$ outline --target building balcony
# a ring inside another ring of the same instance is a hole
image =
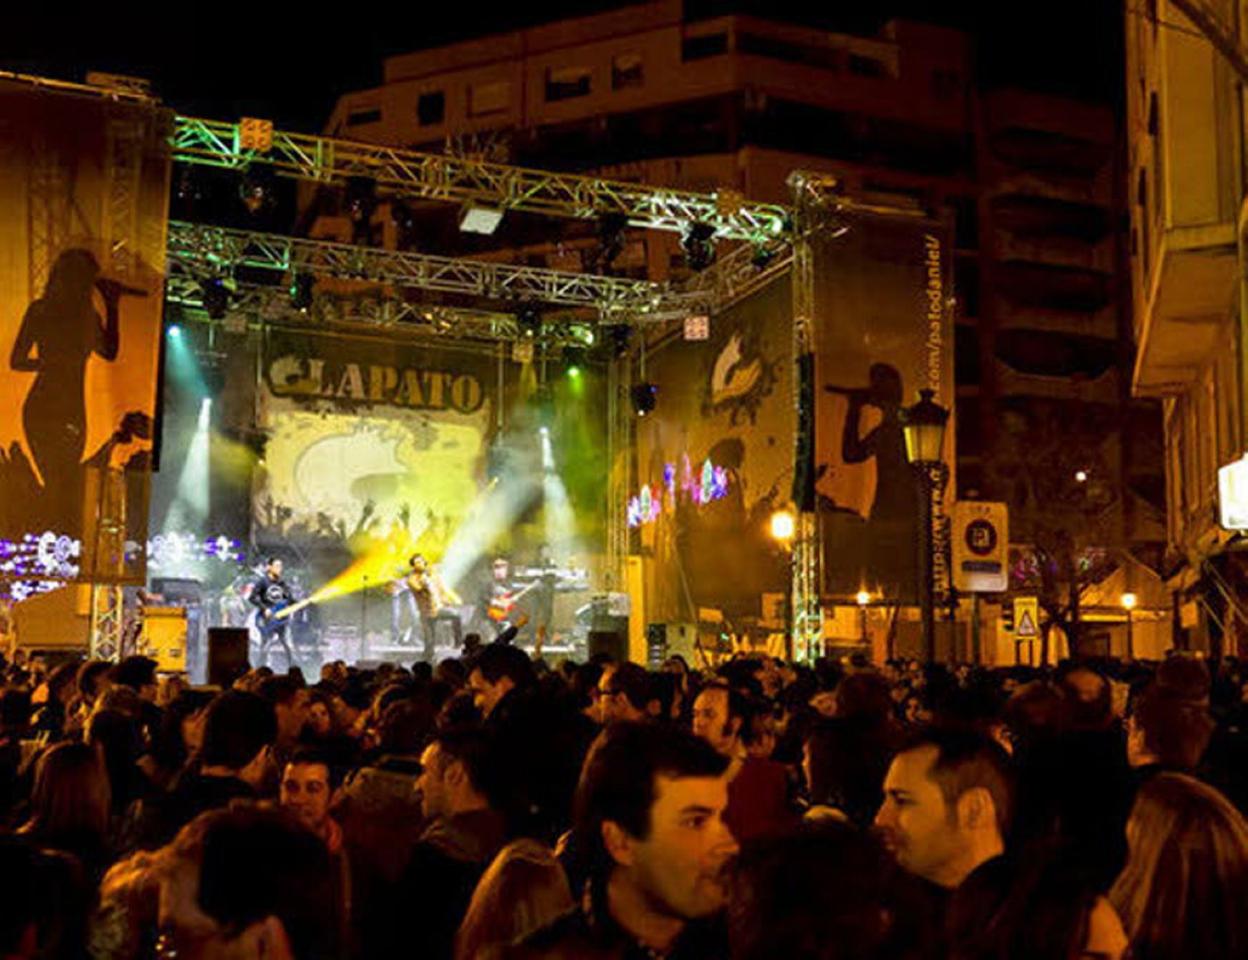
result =
[[[1108,109],[1057,97],[1046,96],[1025,91],[1004,89],[993,92],[984,98],[984,120],[988,145],[992,156],[1016,169],[1042,171],[1064,177],[1090,178],[1105,168],[1113,157],[1115,135],[1113,117]]]
[[[1076,336],[1097,337],[1106,340],[1115,340],[1118,335],[1118,309],[1116,305],[1110,304],[1098,310],[1078,311],[1019,305],[999,296],[994,298],[992,310],[993,319],[998,330],[1036,330]]]
[[[1017,306],[1024,307],[1085,312],[1098,311],[1109,305],[1113,298],[1113,279],[1111,275],[1101,271],[1037,263],[1014,259],[1004,259],[995,267],[995,285],[1001,298]]]
[[[997,360],[995,365],[998,393],[1001,398],[1013,397],[1045,398],[1055,400],[1077,400],[1083,403],[1112,406],[1119,402],[1120,379],[1117,370],[1109,369],[1096,378],[1045,375],[1023,372],[1015,369],[1005,362]]]
[[[1157,259],[1143,308],[1139,312],[1136,334],[1137,347],[1132,390],[1138,396],[1164,396],[1182,394],[1193,384],[1212,353],[1226,324],[1235,322],[1236,287],[1239,268],[1234,223],[1202,227],[1175,228],[1165,231],[1157,250]]]
[[[996,228],[993,235],[996,255],[1002,260],[1029,262],[1046,265],[1092,271],[1108,275],[1114,272],[1116,251],[1112,242],[1091,243],[1064,235],[1020,235]]]

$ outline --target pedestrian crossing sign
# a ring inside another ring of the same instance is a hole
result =
[[[1035,638],[1039,635],[1038,626],[1038,598],[1034,597],[1017,597],[1013,599],[1014,608],[1015,636],[1020,639]]]

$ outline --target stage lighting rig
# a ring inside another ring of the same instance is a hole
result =
[[[658,388],[654,383],[642,382],[632,386],[630,392],[634,412],[639,417],[644,417],[653,412],[657,405],[657,398]]]
[[[240,199],[250,215],[254,217],[259,217],[272,210],[276,203],[276,177],[271,168],[267,166],[253,166],[244,169],[239,189]]]
[[[572,377],[578,377],[583,372],[586,362],[587,352],[585,348],[576,346],[566,346],[563,350],[563,357],[568,375]]]
[[[504,215],[504,211],[500,208],[487,206],[476,202],[470,202],[461,209],[459,221],[459,228],[461,232],[491,235],[496,231]]]
[[[609,213],[602,216],[598,221],[598,236],[600,248],[596,261],[598,269],[608,268],[623,251],[625,246],[628,223],[628,219],[623,213]]]
[[[230,293],[223,279],[219,277],[213,277],[204,281],[201,287],[201,298],[203,307],[210,319],[217,320],[223,319],[228,311],[230,299]]]
[[[316,281],[314,275],[310,273],[297,273],[293,279],[290,289],[291,304],[294,309],[307,315],[313,303],[313,293]]]
[[[542,333],[542,317],[536,308],[531,306],[523,306],[517,312],[516,319],[521,332],[526,338],[535,339]]]
[[[702,272],[714,263],[716,256],[714,241],[715,227],[708,223],[692,222],[686,228],[682,236],[681,243],[687,266],[695,272]]]
[[[377,205],[375,181],[368,177],[356,176],[348,179],[346,185],[346,210],[352,225],[352,243],[358,246],[372,246],[372,217]]]

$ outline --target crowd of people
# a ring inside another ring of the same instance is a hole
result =
[[[256,668],[225,689],[190,688],[140,656],[118,662],[4,663],[0,708],[0,877],[0,958],[456,958],[669,958],[673,960],[1027,960],[1248,958],[1248,824],[1248,726],[1244,722],[1248,665],[1176,653],[1160,664],[1087,661],[1046,668],[821,661],[812,667],[747,656],[697,671],[675,656],[656,670],[603,658],[551,665],[496,642],[469,659],[361,669],[329,663],[316,681]]]

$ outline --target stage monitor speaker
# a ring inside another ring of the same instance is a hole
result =
[[[157,671],[167,673],[179,673],[187,671],[186,654],[188,623],[187,610],[181,607],[162,607],[148,606],[143,609],[141,638],[142,652],[157,661]]]
[[[215,627],[208,630],[208,661],[207,678],[209,684],[227,689],[240,677],[249,671],[249,634],[246,628]]]
[[[609,656],[613,661],[622,662],[628,660],[628,637],[626,631],[612,631],[592,630],[588,633],[587,642],[587,650],[590,658],[604,654]]]

